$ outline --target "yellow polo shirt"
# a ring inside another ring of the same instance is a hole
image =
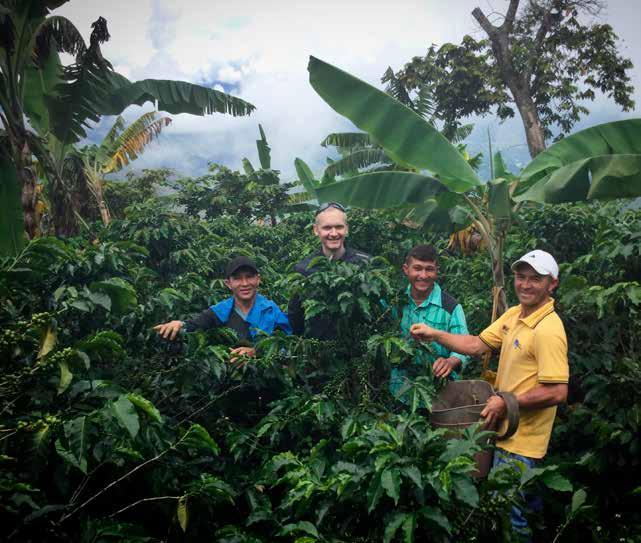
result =
[[[526,318],[521,318],[521,305],[512,307],[480,334],[479,338],[494,351],[500,350],[499,362],[495,388],[500,391],[512,392],[517,395],[529,391],[541,383],[567,383],[569,378],[569,368],[567,354],[567,341],[563,323],[554,309],[554,300],[550,299],[548,303]],[[546,453],[557,408],[555,406],[541,409],[521,410],[518,430],[512,437],[497,442],[497,446],[510,452],[533,458],[542,458]]]

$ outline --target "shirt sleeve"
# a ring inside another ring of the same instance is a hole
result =
[[[567,341],[564,329],[555,327],[554,329],[544,328],[537,328],[535,332],[534,345],[534,352],[538,366],[538,381],[541,383],[568,383],[569,379],[569,368],[567,352]]]
[[[503,340],[502,328],[506,319],[507,311],[479,334],[479,338],[489,347],[494,351],[500,350]]]
[[[185,331],[189,333],[198,330],[206,330],[222,326],[223,324],[214,312],[208,308],[185,322]]]
[[[449,325],[447,331],[452,334],[467,335],[469,334],[464,313],[462,306],[458,303],[455,307],[451,315]],[[463,370],[466,367],[469,361],[469,356],[451,351],[448,356],[458,358],[461,362]]]

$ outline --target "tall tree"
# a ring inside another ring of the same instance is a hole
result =
[[[505,14],[486,15],[479,7],[471,13],[488,37],[480,40],[465,35],[460,45],[448,43],[438,48],[433,44],[424,57],[414,57],[396,76],[410,89],[426,84],[431,85],[435,102],[435,114],[449,125],[458,126],[459,120],[470,114],[485,114],[494,109],[500,119],[512,118],[517,110],[522,120],[530,154],[532,158],[546,148],[546,141],[555,132],[568,133],[581,116],[588,113],[585,102],[594,100],[597,90],[612,98],[625,112],[635,107],[631,96],[633,91],[627,71],[632,67],[631,61],[618,53],[617,36],[611,26],[597,21],[604,4],[599,0],[511,0]]]

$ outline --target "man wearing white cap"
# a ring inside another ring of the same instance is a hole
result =
[[[567,354],[567,341],[563,323],[555,311],[552,293],[558,284],[559,267],[551,254],[541,250],[533,250],[512,264],[515,291],[520,304],[509,309],[478,336],[452,334],[420,324],[413,325],[409,331],[415,339],[422,341],[436,341],[452,351],[479,356],[490,351],[499,351],[499,363],[495,386],[498,391],[515,393],[519,404],[520,420],[518,430],[512,437],[498,442],[494,465],[518,460],[531,467],[546,454],[556,412],[556,406],[567,399],[569,368]],[[490,398],[481,414],[490,428],[506,417],[505,401],[498,395]],[[526,519],[519,509],[513,508],[511,519],[514,530],[527,540],[530,533]],[[536,508],[535,500],[526,495],[530,508]]]

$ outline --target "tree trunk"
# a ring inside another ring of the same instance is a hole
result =
[[[544,133],[536,107],[529,91],[529,85],[524,85],[525,82],[515,79],[507,82],[522,119],[529,151],[532,159],[546,148]],[[527,86],[524,90],[523,86]]]
[[[105,200],[101,181],[97,181],[94,187],[95,195],[99,210],[102,221],[105,226],[109,225],[111,221],[111,218],[109,210]]]
[[[76,209],[79,207],[74,204],[72,195],[67,193],[67,188],[62,186],[60,182],[55,179],[51,181],[50,199],[52,220],[56,236],[63,237],[67,237],[72,236],[78,233],[78,221],[76,215]]]
[[[544,133],[532,94],[530,84],[530,73],[517,73],[514,67],[511,47],[511,34],[519,3],[519,0],[511,0],[503,24],[497,27],[492,24],[478,7],[471,12],[473,16],[487,34],[498,66],[503,80],[508,87],[521,116],[525,131],[529,151],[532,158],[545,149],[545,140]]]

